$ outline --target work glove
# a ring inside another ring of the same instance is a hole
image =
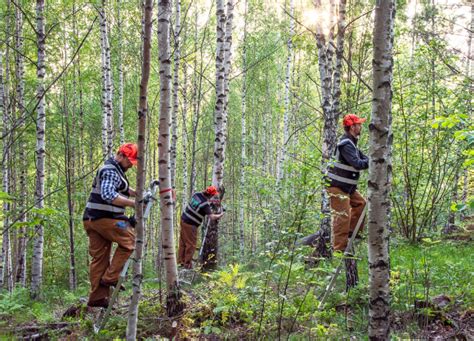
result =
[[[135,229],[135,227],[137,223],[135,216],[136,215],[131,215],[128,219],[129,223],[133,229],[134,227]]]

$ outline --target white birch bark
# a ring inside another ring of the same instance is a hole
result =
[[[161,212],[160,220],[162,229],[162,242],[163,254],[166,270],[167,294],[167,313],[169,317],[178,315],[184,309],[181,299],[181,293],[179,287],[175,248],[173,218],[173,209],[174,203],[172,198],[171,185],[170,162],[170,140],[171,88],[171,65],[170,42],[170,27],[171,5],[169,0],[160,0],[158,4],[158,39],[160,74],[160,104],[159,137],[158,143],[159,149],[160,210]]]
[[[45,137],[46,121],[44,91],[44,79],[46,71],[45,64],[45,34],[44,11],[44,0],[37,0],[36,5],[36,10],[37,28],[36,28],[38,52],[37,69],[37,75],[38,83],[36,96],[38,101],[37,111],[36,132],[36,186],[34,198],[36,208],[41,209],[44,207],[44,189],[45,167]],[[43,268],[43,255],[44,233],[42,225],[36,225],[35,229],[33,245],[33,254],[31,276],[31,294],[33,298],[38,298],[42,284]]]
[[[277,188],[280,189],[281,183],[284,177],[284,165],[287,155],[287,150],[286,145],[288,141],[289,133],[289,118],[291,109],[290,108],[290,92],[292,67],[293,53],[293,47],[292,42],[294,34],[294,0],[289,0],[289,36],[287,42],[287,58],[285,80],[285,94],[284,105],[285,105],[283,121],[283,140],[280,148],[278,161],[277,166]]]
[[[395,12],[395,5],[393,0],[377,1],[375,9],[375,18],[373,34],[373,44],[374,48],[373,61],[373,87],[372,115],[369,127],[370,133],[369,161],[368,200],[369,209],[368,220],[368,249],[369,271],[369,338],[375,340],[390,340],[390,289],[389,284],[390,274],[389,251],[390,201],[391,179],[392,168],[391,161],[392,136],[391,125],[392,76],[393,58],[392,52],[393,44],[393,31]]]
[[[21,53],[23,53],[23,15],[19,9],[15,7],[16,27],[15,45],[16,49],[15,58],[15,76],[17,80],[16,95],[18,114],[21,123],[19,127],[21,132],[25,127],[26,115],[24,104],[24,72],[23,57]],[[19,137],[18,142],[20,145],[18,152],[19,159],[21,164],[19,172],[20,192],[20,199],[19,204],[21,213],[18,222],[25,223],[27,219],[26,213],[27,191],[27,161],[26,152],[27,148],[24,137]],[[18,241],[16,250],[15,280],[22,286],[26,286],[26,272],[27,230],[26,226],[21,226],[18,231]]]
[[[10,292],[13,286],[10,280],[12,271],[11,270],[11,250],[9,237],[10,233],[10,223],[8,215],[10,210],[10,205],[8,201],[3,201],[3,223],[2,244],[2,248],[0,256],[0,288],[4,288],[6,280],[6,287]],[[2,112],[3,126],[3,134],[5,137],[9,133],[10,125],[10,120],[7,102],[8,100],[5,93],[5,85],[3,75],[3,55],[0,50],[0,108]],[[6,138],[3,142],[2,183],[2,191],[8,194],[10,191],[10,185],[9,181],[10,177],[9,170],[10,145],[11,140]]]
[[[245,198],[245,169],[247,161],[246,158],[246,109],[247,81],[246,74],[247,62],[246,64],[247,56],[246,57],[247,50],[246,45],[247,27],[248,0],[245,0],[244,17],[244,32],[243,36],[242,69],[243,70],[242,79],[241,121],[241,160],[239,198],[239,221],[240,243],[239,243],[242,260],[245,255],[245,221],[244,217],[245,211],[244,212]]]
[[[227,5],[227,16],[223,0],[217,0],[216,5],[216,13],[217,19],[216,32],[217,47],[216,52],[216,100],[214,122],[215,131],[214,158],[212,178],[212,183],[221,193],[221,200],[224,189],[223,184],[225,155],[227,126],[227,109],[229,85],[229,79],[231,52],[232,36],[233,0],[228,0]],[[209,222],[201,256],[201,261],[205,269],[212,269],[217,265],[218,245],[218,220]]]
[[[195,71],[193,74],[193,108],[192,131],[191,156],[190,183],[189,195],[192,196],[195,190],[196,183],[196,154],[197,136],[197,132],[199,121],[200,102],[201,96],[202,66],[202,58],[200,64],[200,71],[199,73]],[[194,20],[194,50],[197,51],[198,49],[198,5],[196,1],[195,5]],[[198,55],[196,52],[194,60],[194,65],[193,70],[197,70],[198,62]]]
[[[318,65],[320,74],[323,116],[324,120],[323,131],[321,168],[325,174],[327,165],[336,146],[337,142],[337,123],[340,115],[339,108],[339,100],[341,92],[340,87],[340,81],[344,48],[345,18],[345,12],[346,0],[338,0],[338,6],[336,6],[336,0],[330,0],[330,28],[327,36],[325,36],[325,32],[320,21],[316,23],[316,40],[318,51]],[[321,211],[323,216],[320,235],[315,252],[315,257],[330,257],[330,252],[326,246],[326,240],[329,240],[331,227],[330,208],[329,199],[324,185],[321,194]],[[338,16],[337,25],[337,37],[336,45],[334,44],[335,26],[333,18]],[[316,7],[321,9],[321,1],[316,1]],[[334,53],[336,53],[335,65],[333,65]],[[339,7],[339,13],[335,10]]]
[[[107,7],[106,0],[102,0],[102,5],[99,9],[100,37],[101,41],[101,51],[102,73],[102,100],[103,110],[102,133],[102,137],[103,157],[106,158],[112,156],[113,136],[113,117],[112,94],[113,90],[112,85],[111,67],[110,54],[110,47],[108,35],[108,27],[106,15],[106,9]]]
[[[180,57],[180,36],[181,24],[180,20],[181,8],[181,0],[175,0],[175,18],[174,41],[174,57],[173,59],[174,63],[173,86],[173,96],[172,103],[173,107],[172,114],[171,139],[171,153],[170,157],[171,175],[171,180],[172,188],[175,188],[176,167],[177,147],[178,114],[179,106],[179,100],[178,96],[179,86],[179,79]]]
[[[143,41],[143,53],[142,74],[140,86],[138,120],[138,150],[137,181],[136,192],[137,190],[137,198],[143,198],[146,178],[145,170],[146,168],[145,147],[146,131],[146,124],[148,109],[147,97],[148,91],[148,84],[150,72],[152,28],[153,4],[153,0],[146,0],[144,8]],[[143,203],[138,200],[135,203],[135,215],[137,222],[135,229],[136,233],[135,257],[133,265],[133,289],[129,311],[126,335],[126,339],[131,341],[136,339],[138,315],[138,306],[141,295],[141,283],[143,278],[142,267],[142,259],[144,239],[145,236],[144,231],[145,223],[143,215]]]
[[[121,9],[121,0],[117,0],[117,12],[118,44],[117,48],[118,58],[118,69],[119,83],[118,88],[119,86],[118,97],[118,120],[120,136],[120,145],[124,144],[125,142],[124,127],[123,106],[124,85],[124,81],[122,55],[122,20],[120,9]]]
[[[188,103],[187,96],[187,87],[188,79],[187,68],[186,63],[183,68],[183,84],[182,95],[183,99],[182,118],[182,175],[182,181],[183,185],[181,201],[182,203],[182,209],[184,209],[187,203],[188,191],[188,161],[187,157],[188,153],[188,143],[187,120],[187,107]]]
[[[225,149],[226,135],[225,137],[226,126],[225,107],[226,103],[225,80],[226,76],[225,75],[226,64],[225,57],[226,33],[226,18],[224,0],[216,0],[216,6],[217,26],[216,28],[217,32],[216,37],[217,41],[216,58],[216,96],[215,115],[214,122],[215,130],[214,159],[212,179],[212,184],[218,188],[222,185],[224,167]]]

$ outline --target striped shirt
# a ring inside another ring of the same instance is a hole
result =
[[[185,209],[182,214],[181,219],[186,223],[195,226],[200,226],[202,223],[205,216],[212,213],[210,205],[205,195],[201,192],[196,192],[191,198]]]

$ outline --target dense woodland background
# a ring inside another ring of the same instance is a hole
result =
[[[138,337],[165,336],[226,338],[318,338],[367,337],[368,279],[366,239],[357,246],[361,284],[345,294],[342,276],[325,310],[317,311],[318,300],[337,259],[307,265],[313,249],[294,242],[324,227],[323,170],[330,145],[325,142],[328,122],[337,122],[337,136],[342,133],[340,122],[343,114],[354,113],[370,119],[372,114],[374,1],[345,0],[345,25],[340,26],[340,1],[267,1],[241,0],[232,4],[231,41],[225,42],[230,64],[221,66],[228,75],[222,89],[226,92],[225,164],[223,176],[225,216],[218,225],[219,246],[216,271],[186,277],[182,285],[186,307],[176,330],[166,316],[164,272],[160,248],[160,211],[158,201],[145,225],[143,290],[138,319]],[[4,0],[0,5],[0,97],[3,188],[0,193],[2,234],[0,264],[0,332],[12,336],[39,334],[55,338],[70,332],[79,337],[91,335],[92,316],[84,314],[63,324],[57,323],[66,308],[88,294],[87,237],[82,226],[82,214],[96,170],[122,142],[137,142],[137,116],[142,68],[143,4],[139,1],[46,1],[44,8],[44,37],[39,29],[36,2],[16,0]],[[391,190],[390,234],[392,334],[402,337],[456,336],[467,339],[473,336],[473,286],[474,130],[472,110],[472,47],[474,7],[471,1],[396,1],[393,48]],[[172,81],[171,98],[171,182],[178,196],[174,208],[174,236],[178,240],[180,214],[189,196],[212,183],[215,148],[217,20],[215,1],[172,1],[170,44]],[[160,94],[157,7],[154,3],[145,155],[146,184],[158,177]],[[112,338],[126,335],[128,293],[102,335]],[[331,110],[327,110],[324,70],[341,86]],[[359,144],[362,150],[369,151],[369,130],[364,126]],[[360,181],[360,193],[367,193],[367,172]],[[38,51],[45,51],[44,68],[39,61]],[[136,168],[126,174],[134,184]],[[37,179],[44,179],[43,190]]]

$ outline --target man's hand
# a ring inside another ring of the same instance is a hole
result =
[[[224,212],[223,212],[219,214],[210,214],[209,217],[210,220],[217,220],[221,218],[224,214]]]
[[[136,197],[136,191],[131,188],[129,188],[129,196],[134,197]]]

